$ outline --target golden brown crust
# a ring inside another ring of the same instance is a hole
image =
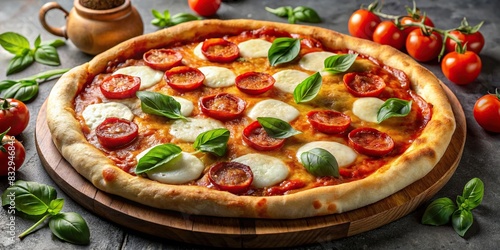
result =
[[[418,64],[408,56],[390,47],[378,45],[369,41],[354,38],[321,28],[250,20],[207,20],[190,22],[139,37],[125,42],[95,57],[92,61],[75,68],[66,74],[58,81],[49,97],[47,118],[49,127],[55,144],[61,153],[76,170],[101,190],[124,197],[131,200],[158,208],[175,210],[192,214],[198,214],[229,217],[275,218],[298,218],[346,212],[376,202],[394,193],[426,175],[438,162],[448,146],[455,127],[453,112],[439,81],[432,73]],[[216,33],[228,35],[241,33],[242,31],[258,29],[264,26],[273,27],[293,33],[311,36],[319,40],[329,49],[348,48],[377,59],[389,66],[404,71],[409,77],[414,91],[432,105],[433,116],[421,135],[403,155],[389,165],[383,167],[373,174],[364,179],[339,185],[316,188],[287,195],[263,197],[240,196],[196,186],[180,186],[163,184],[143,178],[133,176],[120,170],[101,152],[86,141],[73,110],[73,99],[87,81],[106,69],[107,62],[124,59],[153,48],[157,48],[181,41],[190,41]],[[113,178],[104,179],[103,171],[113,173]]]

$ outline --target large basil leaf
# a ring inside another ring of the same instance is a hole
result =
[[[2,206],[10,205],[11,198],[15,196],[15,201],[16,209],[19,211],[29,215],[40,215],[45,213],[49,207],[52,200],[56,199],[57,193],[55,189],[47,185],[34,182],[29,182],[18,180],[11,186],[6,189],[2,195]]]
[[[319,92],[321,88],[322,84],[322,78],[321,73],[317,72],[307,78],[295,87],[293,94],[294,100],[297,103],[307,102],[315,98]]]
[[[14,32],[7,32],[0,34],[0,44],[4,49],[12,54],[17,55],[23,55],[25,50],[30,50],[30,45],[28,39],[27,39],[23,36]]]
[[[358,55],[359,54],[344,54],[342,55],[334,55],[329,57],[325,59],[324,63],[324,67],[325,67],[323,71],[334,74],[342,73],[347,71],[352,65],[355,61]]]
[[[214,154],[218,156],[222,156],[225,155],[230,134],[229,130],[223,128],[215,129],[204,132],[198,135],[193,145],[194,148],[203,152],[209,152]]]
[[[412,102],[396,98],[391,98],[386,100],[384,104],[382,105],[378,111],[377,116],[377,122],[380,123],[385,120],[392,117],[403,117],[407,116],[410,112],[411,110]]]
[[[146,91],[138,91],[136,94],[141,101],[141,107],[142,111],[146,113],[155,115],[164,116],[170,119],[186,119],[181,113],[181,107],[180,103],[176,101],[173,97],[161,94],[156,92]]]
[[[320,23],[321,21],[321,19],[315,10],[309,7],[301,6],[299,6],[293,9],[293,14],[296,19],[303,22],[316,23]]]
[[[337,160],[335,158],[331,153],[324,149],[320,148],[315,148],[308,151],[304,152],[300,155],[301,162],[308,171],[315,176],[330,176],[339,177],[339,172]]]
[[[268,59],[271,66],[274,66],[292,61],[296,58],[300,51],[300,40],[293,38],[281,37],[275,39],[272,44],[268,52]]]
[[[301,133],[301,132],[294,129],[289,123],[277,118],[269,117],[258,117],[257,120],[259,123],[264,129],[269,136],[273,138],[277,138],[284,139]]]
[[[56,66],[60,65],[60,61],[56,48],[52,46],[48,45],[42,45],[38,47],[37,47],[35,51],[34,57],[35,61],[46,65],[52,66]]]
[[[450,220],[451,216],[457,208],[457,207],[451,199],[445,197],[437,199],[430,203],[426,209],[422,218],[422,224],[433,225],[437,226],[447,224]]]
[[[7,75],[13,74],[19,72],[23,70],[29,66],[34,62],[34,58],[30,51],[28,50],[21,55],[17,55],[9,61],[9,63],[7,67]]]
[[[457,209],[452,215],[451,222],[452,220],[452,225],[454,229],[459,235],[463,237],[469,228],[472,226],[473,222],[473,217],[472,212],[466,209]]]
[[[475,208],[479,205],[481,204],[484,194],[484,183],[478,178],[473,178],[465,185],[462,196],[465,200],[468,209],[471,210]]]
[[[163,144],[156,146],[149,151],[143,156],[141,157],[135,170],[135,174],[141,174],[156,168],[165,164],[177,157],[182,153],[181,148],[174,144]]]
[[[55,235],[60,239],[74,244],[85,245],[90,243],[90,231],[88,226],[86,222],[81,215],[73,212],[67,212],[65,213],[60,213],[50,218],[49,226],[54,235]]]
[[[39,90],[39,85],[36,81],[32,80],[22,80],[12,86],[8,89],[4,91],[3,96],[5,98],[13,98],[21,101],[26,102],[30,100],[37,95],[37,94]]]

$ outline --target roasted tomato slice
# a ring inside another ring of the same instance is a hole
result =
[[[386,86],[385,81],[380,77],[374,74],[365,72],[360,73],[354,72],[345,74],[343,78],[344,84],[349,92],[353,95],[359,97],[375,97],[381,94]]]
[[[234,194],[240,194],[246,192],[249,188],[253,180],[253,174],[249,166],[236,162],[219,162],[211,167],[209,170],[208,175],[210,182],[221,190],[230,192]]]
[[[394,146],[394,142],[392,138],[387,134],[373,128],[363,127],[352,130],[348,135],[349,144],[358,152],[365,155],[377,157],[385,155],[389,153],[393,150]]]
[[[200,108],[202,112],[206,115],[216,119],[225,121],[234,119],[240,117],[246,106],[246,102],[242,99],[238,97],[228,93],[221,93],[219,94],[202,97],[199,102]]]
[[[108,149],[114,149],[122,147],[127,145],[133,141],[138,135],[138,126],[133,122],[123,119],[115,117],[109,117],[104,120],[96,129],[96,135],[99,142],[102,146]]]
[[[164,71],[176,66],[180,66],[182,63],[182,58],[183,58],[181,53],[171,49],[152,49],[143,54],[143,59],[146,65],[154,69]]]
[[[256,72],[247,72],[237,76],[235,80],[236,87],[241,91],[248,94],[252,95],[256,95],[261,94],[269,90],[274,86],[275,80],[272,76],[266,73]]]
[[[310,111],[307,115],[308,120],[311,125],[317,130],[323,133],[330,134],[342,133],[349,127],[351,122],[351,118],[347,115],[337,111],[331,110],[313,110],[315,111]]]
[[[244,142],[251,147],[257,150],[262,151],[266,151],[280,149],[284,145],[285,139],[275,138],[270,137],[258,121],[254,121],[246,127],[243,131],[242,137]]]
[[[300,40],[301,48],[301,55],[305,55],[305,54],[313,52],[322,51],[324,50],[323,46],[321,42],[313,38],[304,38]]]
[[[122,99],[134,97],[136,93],[140,88],[141,80],[139,77],[121,74],[115,74],[105,78],[100,84],[100,88],[102,93],[106,98],[113,99]]]
[[[169,69],[165,73],[164,78],[168,85],[176,90],[185,92],[186,91],[191,91],[196,89],[202,85],[205,78],[204,74],[196,68],[185,66],[180,66]]]
[[[204,41],[201,50],[203,55],[210,61],[215,62],[226,63],[231,62],[235,60],[239,57],[239,49],[237,45],[231,42],[221,38],[211,38]]]

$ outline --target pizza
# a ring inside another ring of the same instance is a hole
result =
[[[60,78],[53,88],[48,99],[47,120],[55,146],[75,170],[102,191],[156,208],[209,216],[259,218],[300,218],[342,213],[380,201],[425,176],[439,161],[449,144],[455,127],[453,112],[439,79],[408,56],[394,49],[318,27],[250,20],[205,20],[190,22],[131,39],[95,57],[89,62],[74,68]]]

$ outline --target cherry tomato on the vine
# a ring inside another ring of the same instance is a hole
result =
[[[470,51],[474,52],[478,55],[484,46],[485,42],[484,36],[478,31],[471,33],[467,34],[457,30],[453,30],[449,34],[454,36],[459,39],[462,43],[463,46],[466,46],[467,50]],[[446,43],[446,50],[447,52],[451,52],[455,51],[456,42],[453,40],[449,38],[447,38]]]
[[[442,38],[440,34],[435,31],[428,35],[424,34],[424,32],[420,29],[416,29],[410,32],[406,40],[406,47],[408,54],[418,61],[425,62],[430,61],[438,57],[442,47]]]
[[[24,146],[13,136],[6,135],[4,131],[0,136],[0,176],[5,176],[10,175],[19,169],[23,163],[25,159],[26,154]]]
[[[215,15],[221,4],[221,0],[188,0],[188,3],[191,9],[201,16],[202,16],[206,17]]]
[[[21,101],[14,99],[6,99],[0,98],[0,134],[10,128],[9,132],[6,134],[14,136],[21,134],[25,130],[28,125],[30,117],[29,111],[26,105]]]
[[[480,126],[484,129],[491,132],[500,133],[500,94],[497,88],[496,94],[488,94],[481,97],[477,100],[474,106],[473,110],[473,114],[475,119]]]
[[[372,40],[374,31],[379,23],[381,23],[381,19],[371,11],[364,9],[357,9],[350,17],[348,23],[348,27],[349,33],[353,36],[360,38]]]
[[[441,64],[441,68],[444,75],[452,82],[459,85],[465,85],[470,83],[474,81],[479,75],[481,71],[482,67],[482,63],[480,57],[475,53],[471,51],[466,51],[462,53],[454,51],[447,54],[443,59]]]
[[[399,50],[403,49],[405,42],[406,36],[402,30],[398,28],[394,22],[386,20],[378,24],[373,34],[373,41],[385,45],[389,45]]]
[[[416,26],[407,26],[408,25],[415,23],[421,23],[423,18],[423,16],[417,15],[409,15],[411,16],[406,16],[401,19],[401,24],[404,26],[406,26],[403,30],[406,36],[408,36],[411,31],[415,30],[420,28]],[[432,20],[427,16],[426,16],[423,24],[429,27],[435,27],[435,26]]]

